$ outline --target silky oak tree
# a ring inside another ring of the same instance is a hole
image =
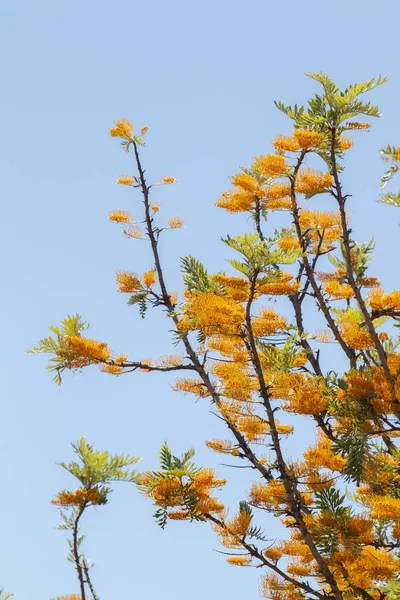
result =
[[[271,152],[256,156],[248,167],[231,177],[231,189],[223,192],[215,204],[229,213],[241,213],[253,222],[252,230],[240,236],[226,236],[222,243],[236,256],[228,260],[230,270],[213,273],[192,256],[182,257],[183,293],[171,293],[165,277],[159,241],[165,230],[183,227],[180,216],[161,221],[157,186],[176,184],[174,177],[165,177],[157,184],[147,182],[142,155],[147,126],[136,132],[128,119],[117,120],[109,134],[121,140],[122,149],[133,154],[134,174],[121,176],[116,183],[130,187],[143,216],[135,222],[128,210],[113,210],[109,216],[135,244],[139,239],[151,245],[153,268],[141,275],[126,271],[116,272],[118,291],[129,296],[129,305],[137,305],[142,316],[150,309],[162,310],[174,333],[173,343],[183,352],[151,360],[113,353],[107,344],[84,335],[87,326],[80,316],[69,316],[32,350],[51,354],[50,368],[59,384],[63,372],[98,365],[103,373],[118,376],[135,371],[176,373],[175,389],[202,399],[226,425],[228,439],[208,439],[207,447],[251,469],[253,482],[233,516],[215,494],[226,482],[210,468],[195,466],[192,449],[177,458],[165,443],[160,452],[160,469],[143,473],[134,481],[155,506],[155,517],[163,528],[169,520],[205,521],[211,525],[225,550],[229,565],[261,568],[260,593],[271,600],[336,599],[377,600],[400,597],[400,451],[397,441],[400,431],[400,353],[397,329],[400,325],[400,291],[383,290],[377,277],[368,272],[375,244],[354,241],[347,208],[353,200],[341,183],[345,157],[354,144],[348,132],[360,135],[371,127],[368,120],[380,116],[378,108],[363,97],[387,80],[381,77],[341,89],[323,73],[308,74],[321,87],[306,106],[275,104],[292,121],[292,132],[274,138]],[[315,428],[315,441],[295,457],[287,454],[285,437],[298,436],[298,447],[305,446],[300,427],[306,417]],[[389,146],[382,154],[391,165],[384,184],[400,167],[400,150]],[[328,343],[340,354],[344,369],[326,368],[323,356]],[[282,539],[270,540],[264,532],[271,518],[282,522]],[[312,309],[325,321],[324,327],[315,331]],[[81,585],[81,600],[95,593]],[[283,227],[271,229],[278,211]],[[101,502],[101,494],[93,500],[85,496],[86,504]],[[63,491],[56,502],[63,504]],[[293,424],[285,424],[285,414]]]

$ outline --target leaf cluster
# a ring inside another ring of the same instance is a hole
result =
[[[108,451],[104,450],[100,451],[94,449],[91,445],[87,443],[86,438],[82,437],[78,442],[72,445],[74,453],[78,456],[78,461],[73,461],[68,464],[62,462],[59,464],[79,481],[83,489],[88,490],[96,487],[104,501],[107,502],[107,494],[112,491],[108,486],[111,482],[120,481],[126,481],[138,484],[140,483],[140,476],[136,471],[128,468],[139,461],[141,459],[135,456],[120,454],[110,455]]]
[[[28,350],[27,353],[48,353],[53,354],[49,364],[45,369],[51,372],[55,372],[53,380],[59,385],[61,385],[61,376],[63,372],[76,357],[75,353],[69,347],[66,340],[67,336],[81,336],[82,331],[87,330],[90,326],[87,322],[83,321],[80,315],[69,315],[61,321],[60,326],[49,326],[49,329],[56,335],[39,340],[38,345]]]

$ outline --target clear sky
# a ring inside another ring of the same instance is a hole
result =
[[[289,121],[273,107],[273,99],[303,103],[318,87],[302,73],[323,70],[343,85],[383,73],[391,82],[371,94],[384,115],[369,134],[357,134],[357,146],[349,155],[345,176],[346,192],[353,194],[350,212],[355,220],[354,235],[357,240],[377,239],[375,270],[389,290],[394,288],[399,253],[400,211],[375,202],[383,166],[379,159],[380,146],[400,143],[399,117],[398,0],[313,0],[274,2],[266,0],[139,1],[3,0],[0,9],[0,40],[2,63],[0,178],[2,188],[1,253],[3,279],[1,352],[2,386],[0,453],[0,586],[16,593],[19,600],[45,600],[78,591],[73,568],[64,560],[67,550],[64,533],[55,530],[60,518],[49,502],[58,490],[74,484],[55,462],[71,458],[70,443],[84,434],[96,447],[142,455],[144,468],[155,468],[158,449],[165,438],[177,453],[194,445],[200,464],[216,465],[220,473],[227,473],[218,456],[205,448],[203,441],[225,433],[205,403],[171,392],[172,377],[139,373],[115,379],[93,369],[66,378],[59,389],[44,370],[46,359],[25,354],[25,349],[47,334],[47,325],[57,323],[68,313],[80,312],[93,326],[92,335],[134,359],[170,352],[169,323],[153,314],[143,322],[115,288],[115,269],[142,271],[152,267],[145,244],[124,239],[118,227],[108,222],[107,213],[115,207],[136,210],[130,190],[114,185],[117,175],[131,171],[130,159],[107,134],[115,118],[126,116],[138,126],[150,126],[144,155],[150,181],[170,173],[179,179],[179,185],[158,189],[156,196],[162,203],[161,219],[176,214],[183,216],[187,228],[166,234],[162,247],[170,290],[180,288],[176,270],[180,255],[193,254],[215,269],[224,268],[225,249],[218,240],[224,233],[245,231],[249,225],[243,217],[233,217],[214,207],[215,198],[228,184],[228,177],[255,155],[269,150],[269,142],[276,133],[289,131]],[[87,554],[97,565],[93,574],[101,600],[165,599],[185,600],[257,598],[258,570],[231,568],[215,550],[219,544],[206,524],[171,523],[164,532],[151,520],[152,506],[132,487],[116,486],[109,505],[93,512],[84,524]],[[228,471],[232,478],[224,497],[239,500],[249,481],[247,472]],[[272,538],[275,533],[270,520],[263,524]]]

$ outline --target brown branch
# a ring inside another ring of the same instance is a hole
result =
[[[251,282],[250,295],[246,308],[246,324],[253,365],[255,371],[260,385],[260,393],[267,415],[274,449],[277,461],[277,465],[291,508],[291,513],[295,520],[297,527],[303,536],[305,542],[312,554],[321,572],[332,591],[336,600],[344,600],[340,591],[334,576],[328,566],[315,544],[303,518],[303,512],[309,512],[295,483],[292,477],[288,474],[286,465],[281,448],[279,435],[276,426],[275,419],[262,367],[259,356],[255,338],[252,327],[251,312],[251,308],[254,297],[257,277],[259,273],[255,272]]]
[[[305,154],[304,150],[300,156],[292,174],[290,178],[291,184],[292,213],[298,240],[304,253],[303,260],[304,267],[306,272],[307,278],[310,283],[318,305],[324,316],[330,329],[348,358],[352,367],[355,367],[356,361],[356,356],[354,352],[344,341],[334,319],[331,314],[328,306],[316,280],[314,271],[306,255],[307,247],[300,224],[299,215],[299,209],[296,198],[295,183],[297,174],[304,159]]]
[[[149,187],[146,183],[144,171],[142,167],[138,150],[137,144],[133,141],[136,162],[139,173],[139,177],[145,210],[145,216],[146,226],[153,254],[155,266],[161,291],[162,298],[167,309],[168,313],[177,328],[179,321],[177,316],[174,312],[173,307],[165,282],[158,250],[158,242],[153,227],[153,220],[150,212]],[[219,405],[221,400],[204,366],[200,361],[196,353],[191,344],[187,334],[182,334],[182,340],[189,358],[192,362],[194,368],[202,380],[208,392],[215,403]],[[271,480],[272,476],[270,470],[260,463],[248,444],[245,438],[229,421],[225,420],[225,422],[237,441],[244,455],[266,480]]]
[[[83,561],[83,567],[85,575],[85,578],[90,590],[92,597],[93,600],[99,600],[99,598],[95,592],[93,586],[89,573],[89,569],[85,559]]]
[[[80,557],[78,549],[78,540],[79,522],[85,509],[87,505],[85,502],[80,508],[78,512],[74,523],[73,532],[73,544],[72,551],[74,559],[76,569],[80,586],[80,590],[81,600],[86,600],[86,596],[84,576],[83,568],[80,561]]]
[[[349,230],[347,224],[347,215],[345,207],[346,200],[346,196],[343,195],[338,173],[336,157],[336,128],[332,126],[331,133],[331,146],[330,150],[332,166],[332,173],[334,180],[335,193],[333,194],[338,203],[341,220],[342,235],[347,269],[347,277],[361,311],[365,320],[368,331],[373,339],[383,370],[388,381],[392,383],[392,377],[388,366],[386,354],[373,324],[373,322],[361,293],[361,289],[357,284],[351,255],[350,238]]]
[[[265,558],[265,556],[257,549],[255,545],[247,543],[243,537],[240,541],[241,544],[253,558],[258,559],[265,566],[269,568],[288,582],[308,593],[322,600],[326,600],[326,595],[321,593],[318,591],[313,589],[309,584],[296,579],[281,570],[277,565]],[[223,521],[222,521],[210,514],[206,513],[205,517],[227,531],[230,535],[234,535]]]

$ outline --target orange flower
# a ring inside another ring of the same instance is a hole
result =
[[[299,129],[294,132],[294,136],[300,147],[307,150],[313,148],[317,147],[324,139],[324,134],[315,131],[302,129]]]
[[[127,211],[117,209],[117,210],[112,211],[109,216],[109,220],[120,223],[124,223],[128,224],[130,223],[132,219],[131,214]]]
[[[115,121],[115,127],[110,130],[110,135],[113,137],[121,137],[128,140],[132,137],[133,131],[133,125],[127,119],[123,118],[122,119]]]
[[[181,217],[177,216],[173,217],[170,217],[168,220],[168,224],[170,228],[182,228],[183,226],[183,220]]]
[[[156,283],[157,279],[157,277],[155,269],[149,271],[142,274],[142,281],[144,286],[149,287],[150,287]]]
[[[128,271],[119,271],[116,275],[116,279],[119,291],[123,293],[132,293],[136,291],[141,288],[141,285],[137,275]]]
[[[278,177],[287,174],[289,171],[289,166],[284,156],[275,154],[267,154],[265,155],[261,155],[255,158],[253,163],[252,168],[255,172],[266,177]]]
[[[172,184],[178,182],[178,180],[171,176],[164,176],[161,181],[163,184],[167,185]]]

